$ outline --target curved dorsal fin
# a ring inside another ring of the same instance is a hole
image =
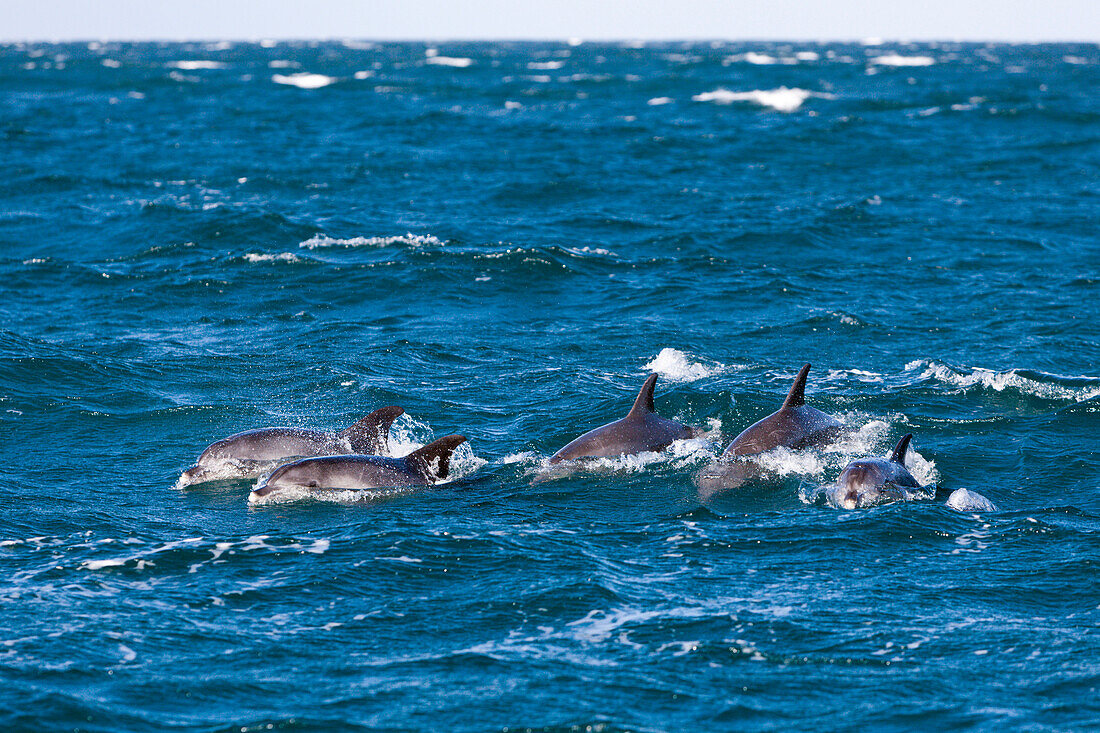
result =
[[[388,452],[388,435],[391,425],[395,419],[405,412],[402,408],[395,406],[378,408],[340,433],[342,437],[346,438],[357,453],[375,455],[380,455]]]
[[[904,465],[904,461],[906,453],[913,435],[911,432],[902,437],[899,441],[890,457],[890,460]]]
[[[782,406],[784,408],[801,406],[805,404],[805,387],[808,373],[812,365],[807,363],[800,370]]]
[[[653,373],[647,378],[640,391],[627,417],[639,417],[655,412],[654,400],[653,395],[658,374]]]
[[[449,475],[450,459],[453,452],[460,444],[466,441],[465,436],[454,434],[439,439],[409,454],[404,459],[411,468],[419,473],[426,479],[433,482],[444,479]]]

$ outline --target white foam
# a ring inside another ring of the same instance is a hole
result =
[[[644,365],[644,370],[648,372],[654,372],[673,382],[690,382],[721,373],[727,369],[725,365],[715,362],[708,364],[692,359],[689,354],[673,348],[667,347],[661,350],[657,356]]]
[[[1089,60],[1086,58],[1077,56],[1069,55],[1065,55],[1062,60],[1065,63],[1073,65],[1085,65],[1089,64]]]
[[[792,112],[801,107],[805,100],[813,96],[824,97],[829,95],[817,94],[798,88],[781,87],[773,90],[755,90],[744,92],[736,92],[720,88],[711,92],[701,93],[692,97],[692,101],[703,102],[711,102],[719,104],[730,104],[741,101],[751,102],[783,112]]]
[[[996,505],[983,495],[964,488],[960,488],[952,492],[945,505],[959,512],[991,512],[998,511]]]
[[[182,70],[211,70],[228,68],[226,63],[209,60],[183,60],[170,62],[169,66]]]
[[[896,53],[891,53],[872,57],[871,63],[882,66],[901,67],[916,67],[929,66],[935,64],[935,58],[928,56],[903,56]]]
[[[523,462],[529,462],[537,460],[537,455],[531,451],[528,451],[507,455],[499,459],[499,463],[506,465]]]
[[[122,64],[118,61],[110,58],[106,58],[101,61],[101,63],[104,67],[111,68],[120,68]]]
[[[725,63],[733,63],[742,62],[757,65],[773,65],[780,62],[776,57],[766,54],[749,51],[743,54],[734,55],[726,58]]]
[[[554,70],[561,69],[564,65],[565,61],[556,61],[530,62],[527,65],[527,69],[532,70]]]
[[[922,379],[930,378],[958,387],[962,390],[978,385],[1000,392],[1010,388],[1031,395],[1047,399],[1064,399],[1078,402],[1088,400],[1100,395],[1100,386],[1074,388],[1021,376],[1015,370],[997,371],[976,367],[967,371],[963,368],[955,368],[941,362],[917,360],[906,364],[905,371],[914,371],[923,367]],[[1060,378],[1055,375],[1048,375],[1052,378]]]
[[[522,109],[523,107],[522,103],[514,101],[508,100],[504,104],[504,108],[509,110]]]
[[[465,57],[452,57],[435,55],[431,55],[425,59],[425,63],[434,65],[458,68],[464,68],[472,66],[475,63],[473,59]]]
[[[305,72],[286,75],[277,74],[272,76],[272,81],[278,84],[294,86],[303,89],[317,89],[327,86],[336,82],[336,78],[324,75]]]
[[[670,104],[675,100],[669,97],[655,97],[647,100],[647,105],[652,106],[658,106]]]
[[[579,471],[606,474],[639,473],[646,471],[648,467],[655,465],[665,465],[680,469],[711,461],[716,458],[714,447],[708,440],[694,438],[675,441],[662,452],[646,451],[634,454],[609,457],[587,457],[572,461],[562,461],[552,465],[546,460],[527,472],[534,475],[537,482],[557,479]]]
[[[282,69],[299,68],[300,64],[296,61],[279,59],[268,61],[268,67],[274,69]]]
[[[353,78],[357,80],[362,80],[370,78],[375,75],[373,70],[360,70],[353,73]]]
[[[123,566],[129,558],[113,558],[113,559],[85,561],[82,565],[89,570],[98,570],[107,567],[114,567]]]
[[[300,258],[292,253],[281,253],[277,254],[261,253],[249,253],[243,256],[245,260],[252,263],[281,261],[288,262],[299,262]]]
[[[820,59],[820,55],[816,52],[810,51],[800,51],[795,53],[795,58],[800,61],[816,61]]]
[[[310,239],[300,243],[298,247],[311,249],[330,247],[357,247],[361,246],[380,247],[400,244],[413,246],[440,245],[444,242],[431,235],[418,235],[410,233],[404,235],[390,236],[358,237],[343,239],[329,237],[319,233]]]

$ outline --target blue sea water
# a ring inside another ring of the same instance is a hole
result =
[[[1100,420],[1100,49],[1096,45],[651,43],[321,43],[9,44],[0,50],[0,719],[8,730],[603,730],[911,728],[1077,730],[1100,728]],[[388,403],[405,407],[393,438],[404,450],[454,431],[469,437],[449,483],[364,504],[315,500],[249,505],[249,480],[177,487],[178,475],[217,437],[279,424],[335,430]],[[801,364],[812,362],[807,402],[841,418],[852,432],[839,446],[767,455],[768,475],[728,492],[701,492],[696,479],[741,429],[777,408]],[[705,439],[571,473],[547,471],[544,460],[576,435],[625,414],[648,372],[658,372],[657,411],[707,431]],[[939,499],[840,511],[818,497],[849,459],[884,453],[911,431],[918,478],[984,494],[997,512],[954,511]]]

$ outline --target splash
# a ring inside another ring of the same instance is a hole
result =
[[[652,360],[646,363],[644,367],[645,371],[658,374],[671,381],[678,382],[693,382],[726,371],[728,366],[715,362],[709,364],[694,360],[685,352],[673,348],[665,347]]]

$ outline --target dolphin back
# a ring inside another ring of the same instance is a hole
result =
[[[405,412],[401,407],[393,406],[387,406],[375,410],[340,433],[341,437],[347,439],[354,452],[359,454],[380,455],[388,454],[388,434],[393,421]]]
[[[451,456],[456,448],[467,440],[463,435],[454,434],[439,439],[411,453],[404,459],[409,468],[420,475],[429,482],[433,482],[447,478],[449,474]]]

